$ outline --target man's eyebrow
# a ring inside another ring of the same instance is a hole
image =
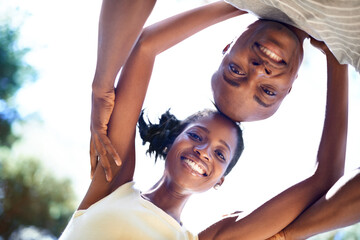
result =
[[[210,131],[205,127],[199,125],[195,126],[197,127],[208,133],[210,133]],[[224,140],[220,140],[221,143],[227,148],[228,148],[229,152],[230,150],[231,152],[230,147]]]
[[[267,108],[273,105],[273,103],[271,104],[267,104],[261,100],[258,96],[254,95],[253,98],[256,102],[262,106]]]
[[[232,86],[237,87],[241,86],[240,85],[239,83],[228,78],[225,74],[226,73],[223,73],[223,77],[226,82]]]
[[[229,84],[232,86],[237,87],[241,86],[240,85],[240,81],[239,83],[240,80],[236,81],[237,80],[233,80],[227,77],[225,73],[225,70],[222,75],[224,80]],[[247,79],[247,77],[245,76],[243,77],[241,77],[242,82],[243,81],[246,81]]]

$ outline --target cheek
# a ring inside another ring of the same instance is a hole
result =
[[[221,83],[221,77],[220,70],[217,70],[212,76],[211,81],[211,85],[214,97],[216,96],[214,95],[218,95]]]

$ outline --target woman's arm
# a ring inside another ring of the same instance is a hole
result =
[[[274,235],[290,223],[307,207],[312,204],[325,194],[328,189],[343,175],[346,146],[347,133],[348,85],[347,66],[338,64],[335,58],[326,47],[322,49],[326,51],[328,74],[328,83],[326,113],[323,131],[317,157],[317,169],[313,176],[291,187],[267,202],[247,216],[237,221],[234,217],[225,219],[217,223],[201,233],[200,232],[199,239],[234,239],[241,236],[241,239],[265,239]]]
[[[329,192],[304,212],[293,222],[282,231],[275,236],[269,239],[278,239],[295,240],[306,239],[314,235],[339,228],[345,227],[356,223],[360,221],[360,168],[351,174],[345,175],[329,190]]]
[[[203,6],[178,15],[153,25],[146,29],[133,49],[122,70],[116,89],[115,106],[109,123],[108,134],[109,138],[122,161],[121,167],[116,166],[115,162],[110,162],[110,170],[115,176],[111,182],[106,182],[104,170],[97,166],[89,189],[83,201],[80,205],[79,209],[85,209],[97,201],[106,196],[119,186],[133,179],[135,164],[135,151],[134,142],[136,125],[142,106],[150,79],[156,55],[180,41],[206,27],[239,14],[239,10],[221,1]]]

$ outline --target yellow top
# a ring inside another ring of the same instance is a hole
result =
[[[92,205],[86,210],[80,210],[75,212],[59,240],[76,239],[84,239],[88,240],[95,239],[99,239],[146,240],[162,240],[198,240],[197,236],[192,234],[178,223],[178,222],[165,212],[150,202],[142,198],[139,190],[134,188],[134,182],[130,182],[121,186],[111,194]]]

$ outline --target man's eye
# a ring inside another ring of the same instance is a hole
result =
[[[238,75],[245,75],[245,73],[234,64],[232,63],[230,63],[229,66],[230,71],[235,74]]]
[[[226,161],[225,157],[221,151],[215,151],[216,154],[221,160]]]
[[[190,137],[191,138],[197,141],[201,141],[202,140],[200,136],[195,133],[189,132],[188,134]]]
[[[275,96],[276,94],[276,93],[268,89],[263,87],[264,88],[262,88],[265,93],[270,96]]]

